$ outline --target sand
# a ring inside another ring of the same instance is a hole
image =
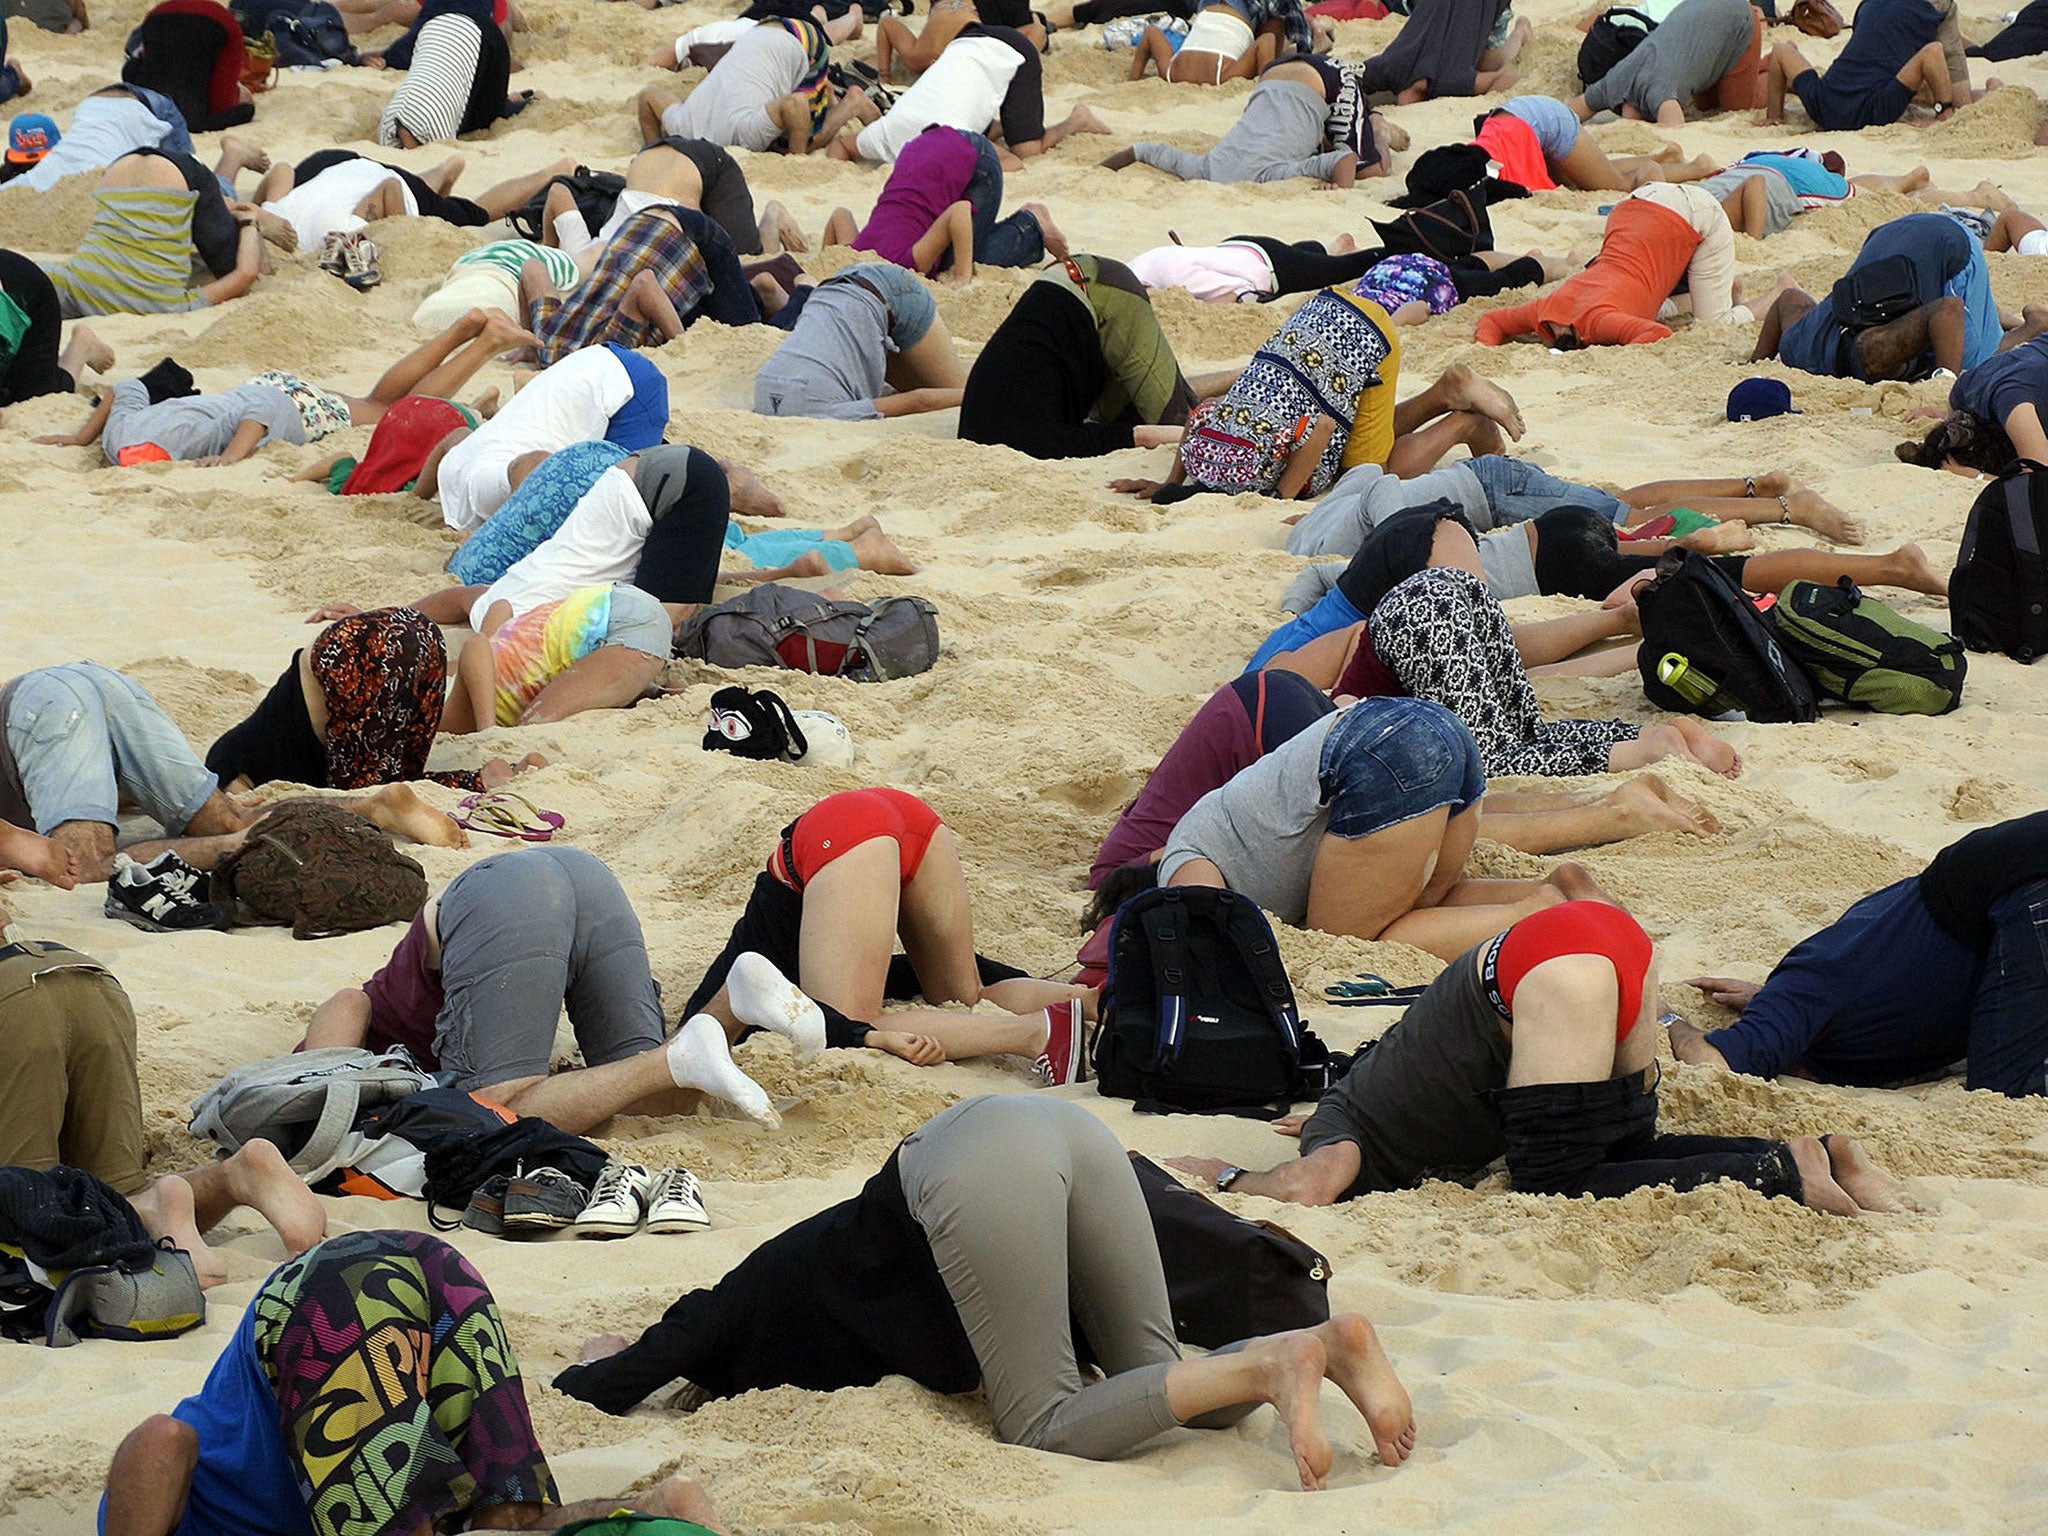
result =
[[[963,1094],[1032,1089],[1017,1064],[920,1069],[864,1052],[799,1064],[772,1038],[738,1053],[784,1107],[778,1133],[719,1118],[613,1122],[607,1145],[701,1174],[715,1227],[692,1237],[525,1246],[457,1234],[501,1298],[565,1492],[592,1497],[676,1468],[707,1481],[737,1530],[821,1533],[1432,1530],[1691,1532],[2037,1529],[2048,1523],[2040,1320],[2048,1311],[2048,1111],[1938,1086],[1858,1093],[1666,1069],[1666,1124],[1705,1132],[1852,1132],[1907,1177],[1924,1213],[1849,1223],[1729,1188],[1591,1204],[1440,1185],[1314,1212],[1232,1197],[1232,1208],[1285,1222],[1334,1261],[1333,1301],[1372,1315],[1417,1402],[1419,1449],[1398,1472],[1377,1466],[1355,1414],[1326,1393],[1339,1454],[1328,1494],[1300,1496],[1272,1414],[1224,1434],[1174,1436],[1120,1465],[1088,1465],[994,1444],[984,1409],[892,1381],[867,1392],[764,1392],[683,1418],[657,1407],[612,1420],[545,1385],[591,1332],[643,1326],[681,1289],[711,1282],[773,1232],[853,1192],[901,1134]],[[680,1001],[722,941],[777,828],[822,793],[882,781],[924,794],[963,838],[982,949],[1049,975],[1071,963],[1082,875],[1107,824],[1193,711],[1268,630],[1293,561],[1274,505],[1249,497],[1152,508],[1110,494],[1109,478],[1163,472],[1163,452],[1047,466],[953,439],[949,415],[870,425],[773,422],[747,414],[752,371],[776,338],[703,325],[653,355],[674,384],[674,434],[755,466],[805,523],[875,514],[926,572],[913,580],[851,575],[855,595],[916,591],[938,604],[945,652],[933,673],[882,687],[765,676],[795,705],[839,713],[861,750],[846,772],[743,763],[697,746],[716,673],[680,665],[662,703],[443,746],[437,766],[538,749],[552,762],[522,787],[569,819],[565,839],[612,862],[643,919],[664,991]],[[104,470],[95,452],[29,445],[84,418],[84,397],[11,407],[0,430],[6,674],[87,656],[132,672],[204,744],[276,678],[322,601],[400,602],[436,587],[452,542],[405,497],[334,500],[285,479],[316,450],[271,449],[232,469]],[[2041,807],[2048,764],[2048,673],[1974,656],[1964,707],[1939,721],[1830,712],[1814,726],[1732,729],[1748,768],[1739,784],[1670,770],[1727,828],[1709,842],[1661,834],[1581,856],[1658,938],[1670,979],[1705,971],[1760,979],[1786,947],[1973,826]],[[1462,359],[1506,381],[1530,423],[1519,451],[1551,470],[1621,486],[1673,474],[1787,469],[1863,519],[1873,548],[1911,537],[1947,565],[1973,492],[1891,459],[1904,411],[1941,400],[1941,385],[1869,387],[1744,366],[1749,332],[1687,329],[1662,346],[1571,355],[1476,347],[1468,309],[1407,334],[1412,379]],[[380,964],[398,930],[304,944],[277,930],[151,938],[99,917],[99,892],[19,887],[11,899],[26,931],[92,951],[135,998],[152,1167],[175,1170],[204,1155],[183,1129],[191,1098],[227,1068],[290,1048],[319,1000]],[[1088,34],[1061,39],[1046,68],[1054,109],[1092,105],[1116,137],[1076,139],[1011,180],[1011,201],[1047,201],[1079,249],[1125,257],[1175,231],[1192,243],[1246,231],[1325,238],[1388,214],[1371,189],[1182,186],[1141,168],[1111,176],[1093,163],[1138,135],[1201,148],[1221,134],[1248,90],[1133,85]],[[173,1343],[0,1351],[0,1533],[86,1532],[108,1455],[129,1426],[196,1387],[281,1247],[252,1217],[218,1234],[230,1271],[203,1330]],[[469,236],[425,221],[378,227],[387,282],[358,297],[300,255],[217,313],[95,321],[132,372],[172,352],[214,390],[274,365],[362,391],[413,340],[408,315]],[[524,84],[551,96],[498,134],[465,144],[467,191],[565,154],[617,167],[636,145],[628,103],[655,75],[633,61],[717,9],[530,0]],[[1884,173],[1926,162],[1947,187],[1998,178],[2024,204],[2048,208],[2048,161],[2030,145],[2048,72],[2025,60],[1994,71],[2019,85],[1940,127],[1804,137]],[[390,75],[286,75],[246,132],[281,157],[369,139]],[[1315,1027],[1343,1046],[1386,1027],[1387,1012],[1317,1006],[1323,985],[1363,968],[1421,981],[1438,963],[1416,951],[1286,930],[1282,946]],[[1737,237],[1743,282],[1831,282],[1867,230],[1911,205],[1874,195],[1802,219],[1767,247]],[[14,29],[39,88],[28,105],[59,115],[113,75],[140,0],[120,0],[76,39]],[[1065,1090],[1141,1149],[1271,1163],[1288,1145],[1250,1121],[1140,1118],[1085,1088]],[[833,205],[868,206],[882,172],[747,156],[757,196],[783,199],[814,239]],[[1158,309],[1191,370],[1240,360],[1279,319],[1269,307],[1206,307],[1174,293]],[[1502,249],[1593,247],[1605,195],[1558,192],[1495,211]],[[0,244],[55,254],[84,227],[89,191],[78,182],[41,197],[0,192]],[[941,315],[967,345],[986,339],[1028,276],[985,269],[968,290],[939,289]],[[1563,0],[1534,0],[1528,84],[1567,94],[1576,41]],[[1727,388],[1752,371],[1788,377],[1804,415],[1739,427],[1722,419]],[[1628,679],[1545,685],[1551,709],[1652,718]],[[1777,133],[1724,117],[1674,135],[1689,155],[1799,140],[1797,119]],[[1397,111],[1419,149],[1465,131],[1475,104],[1450,100]],[[333,1229],[426,1224],[420,1205],[330,1201]],[[2048,298],[2048,263],[1994,256],[2002,303]],[[437,887],[495,843],[417,853]],[[1340,26],[1339,54],[1356,59],[1394,31],[1393,22]],[[1650,129],[1622,123],[1593,130],[1616,153],[1652,147]],[[1526,874],[1543,862],[1482,846],[1482,871]],[[1673,983],[1664,1000],[1704,1024],[1713,1012]],[[1992,31],[1994,7],[1972,0],[1968,30]],[[1942,623],[1941,604],[1905,597],[1903,610]]]

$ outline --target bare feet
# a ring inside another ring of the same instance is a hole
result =
[[[1687,756],[1721,776],[1732,779],[1739,776],[1741,769],[1740,756],[1731,745],[1710,733],[1689,716],[1675,716],[1667,723],[1684,739]]]
[[[0,823],[0,868],[11,869],[67,890],[75,887],[79,880],[79,866],[75,853],[63,844],[21,828]]]
[[[1064,260],[1070,255],[1070,247],[1064,234],[1053,220],[1047,207],[1040,203],[1026,203],[1022,210],[1032,216],[1040,226],[1046,253],[1055,260]]]
[[[787,514],[778,496],[769,490],[750,468],[727,460],[718,460],[728,477],[731,509],[739,514],[772,519],[781,518]]]
[[[1064,124],[1066,132],[1108,135],[1111,129],[1087,106],[1076,106],[1069,114]]]
[[[917,574],[920,568],[913,562],[887,537],[877,523],[857,533],[850,541],[860,568],[882,574],[907,576]]]
[[[1384,126],[1386,146],[1395,153],[1405,152],[1409,147],[1411,142],[1409,133],[1397,123],[1379,113],[1370,114],[1378,118]]]
[[[283,252],[290,253],[298,249],[297,231],[294,225],[288,220],[263,207],[251,205],[251,219],[265,241]]]
[[[434,191],[443,196],[448,195],[466,167],[466,156],[459,154],[452,154],[438,165],[421,174],[423,178]]]
[[[1592,900],[1616,904],[1609,895],[1583,866],[1570,862],[1558,864],[1542,881],[1559,890],[1566,900]]]
[[[779,202],[771,201],[766,206],[758,225],[764,252],[773,255],[784,251],[802,253],[809,251],[808,241],[797,222]]]
[[[488,420],[495,415],[501,401],[501,392],[497,386],[490,386],[477,395],[471,403],[471,408],[481,419]]]
[[[1816,492],[1804,487],[1798,487],[1785,493],[1789,512],[1793,521],[1837,543],[1859,546],[1863,541],[1863,531],[1858,520],[1836,507]]]
[[[321,1201],[291,1167],[279,1149],[267,1140],[253,1139],[217,1167],[234,1202],[257,1210],[278,1234],[289,1254],[297,1255],[324,1239],[327,1234],[327,1215]]]
[[[1492,420],[1512,439],[1519,440],[1524,434],[1525,426],[1519,409],[1511,396],[1500,386],[1478,375],[1464,364],[1454,364],[1445,370],[1439,382],[1446,391],[1444,404],[1446,411],[1469,409]]]
[[[217,164],[218,172],[232,181],[239,171],[245,169],[260,173],[267,171],[271,165],[271,158],[261,147],[239,135],[224,132],[220,142],[220,154]]]
[[[81,347],[83,351],[83,366],[90,371],[104,373],[113,367],[116,361],[115,350],[83,323],[75,325],[71,334],[71,345]]]
[[[1246,1359],[1260,1368],[1260,1398],[1274,1407],[1287,1427],[1300,1482],[1305,1491],[1321,1490],[1334,1457],[1320,1420],[1319,1391],[1328,1366],[1325,1347],[1317,1332],[1291,1332],[1252,1341],[1241,1351]]]
[[[1400,1466],[1414,1450],[1415,1428],[1411,1402],[1369,1321],[1357,1314],[1338,1314],[1313,1331],[1324,1346],[1327,1378],[1342,1390],[1367,1421],[1383,1465]]]
[[[365,818],[386,832],[426,845],[457,849],[469,847],[469,835],[446,815],[428,805],[408,784],[392,784],[381,787],[355,806]]]
[[[1661,777],[1653,773],[1646,773],[1617,787],[1612,793],[1614,803],[1645,823],[1643,830],[1671,830],[1698,836],[1717,834],[1721,829],[1717,820],[1706,808],[1674,791]]]
[[[510,783],[519,773],[546,766],[547,761],[540,753],[528,753],[515,765],[500,757],[494,757],[486,761],[477,772],[487,790],[497,790]]]
[[[1948,592],[1948,577],[1933,567],[1918,544],[1909,543],[1902,546],[1889,557],[1890,568],[1888,575],[1890,584],[1932,596],[1946,596]]]
[[[1832,1214],[1854,1217],[1860,1213],[1859,1205],[1834,1178],[1829,1154],[1818,1139],[1809,1136],[1791,1138],[1788,1145],[1802,1178],[1802,1204]]]
[[[1872,1161],[1855,1141],[1843,1135],[1836,1134],[1821,1138],[1835,1183],[1851,1197],[1858,1207],[1867,1212],[1893,1213],[1920,1208],[1906,1193],[1900,1182]]]
[[[1677,541],[1682,547],[1705,555],[1719,555],[1754,549],[1756,539],[1751,525],[1737,520],[1729,520],[1696,530]]]
[[[202,1288],[216,1287],[228,1278],[224,1261],[204,1243],[197,1229],[192,1189],[184,1179],[172,1174],[156,1181],[130,1199],[130,1203],[152,1239],[168,1238],[189,1256]]]
[[[500,310],[483,311],[484,322],[479,331],[479,339],[487,340],[493,348],[506,350],[536,348],[540,345],[539,338]]]
[[[726,1529],[711,1496],[698,1482],[671,1475],[646,1494],[637,1496],[631,1501],[636,1505],[644,1505],[662,1518],[695,1524],[713,1532],[723,1533]]]

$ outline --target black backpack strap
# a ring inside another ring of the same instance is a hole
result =
[[[1229,902],[1226,926],[1239,950],[1246,955],[1270,1018],[1286,1043],[1291,1056],[1298,1061],[1301,1053],[1302,1032],[1293,989],[1278,952],[1277,942],[1266,919],[1247,899],[1239,897]]]
[[[1176,892],[1168,890],[1141,915],[1152,963],[1157,1007],[1155,1057],[1157,1069],[1163,1069],[1177,1061],[1185,1041],[1188,1016],[1187,982],[1190,968],[1185,936],[1188,916],[1185,900]]]
[[[2003,480],[2004,498],[2015,552],[2040,560],[2041,550],[2033,513],[2030,476],[2025,474],[2010,474]],[[1968,559],[1970,541],[1966,541],[1965,549],[1959,556],[1959,563]]]
[[[808,752],[808,741],[785,700],[772,690],[762,689],[754,692],[752,697],[765,711],[778,720],[785,734],[785,744],[780,756],[792,762],[801,760]]]

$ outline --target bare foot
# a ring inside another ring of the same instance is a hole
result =
[[[429,806],[408,784],[392,784],[380,787],[356,806],[364,817],[382,830],[426,845],[457,849],[469,847],[468,834],[445,814]]]
[[[1439,382],[1445,389],[1445,410],[1472,410],[1491,419],[1505,431],[1511,439],[1520,440],[1525,430],[1523,419],[1514,400],[1502,387],[1478,375],[1464,364],[1454,364],[1445,370]]]
[[[83,366],[90,371],[104,373],[113,367],[116,361],[115,350],[81,322],[75,326],[72,332],[73,345],[83,344],[85,348]]]
[[[733,511],[746,515],[772,519],[785,517],[786,511],[778,496],[769,490],[750,468],[725,460],[719,460],[729,480],[730,504]]]
[[[1689,716],[1673,716],[1668,723],[1685,741],[1686,755],[1724,777],[1734,779],[1741,773],[1740,756],[1730,744],[1713,735]]]
[[[494,348],[508,349],[539,346],[539,338],[500,310],[484,311],[484,322],[479,331],[479,339],[487,339]]]
[[[1836,507],[1810,488],[1798,487],[1786,494],[1789,511],[1793,521],[1837,543],[1859,546],[1863,541],[1863,530],[1858,520]]]
[[[259,206],[252,209],[252,218],[262,237],[269,244],[286,253],[295,252],[298,247],[297,230],[291,222],[269,210]]]
[[[421,174],[423,178],[434,191],[443,196],[448,195],[466,167],[466,157],[458,153],[451,155],[438,165]]]
[[[1057,260],[1066,260],[1070,253],[1069,244],[1064,234],[1053,220],[1047,207],[1040,203],[1028,203],[1023,206],[1023,211],[1033,216],[1041,227],[1043,241],[1047,254]]]
[[[1729,520],[1696,530],[1677,541],[1684,548],[1708,555],[1727,554],[1752,549],[1756,543],[1753,527],[1739,520]]]
[[[1588,870],[1576,863],[1565,862],[1558,865],[1544,877],[1544,882],[1559,890],[1567,900],[1593,900],[1614,903]]]
[[[1252,1341],[1241,1353],[1260,1367],[1260,1397],[1276,1409],[1287,1427],[1301,1485],[1305,1491],[1321,1490],[1334,1457],[1320,1421],[1319,1391],[1327,1369],[1326,1347],[1317,1333],[1291,1332]]]
[[[771,254],[783,251],[802,253],[809,251],[808,241],[797,222],[779,202],[771,201],[766,206],[760,221],[759,229],[764,249]]]
[[[1067,119],[1066,126],[1069,133],[1107,134],[1112,130],[1087,106],[1077,106],[1070,113]]]
[[[471,404],[471,408],[481,419],[488,420],[494,416],[500,404],[501,392],[497,386],[490,386],[477,395]]]
[[[647,1494],[639,1496],[632,1503],[647,1505],[664,1518],[696,1524],[708,1530],[721,1533],[727,1530],[708,1491],[693,1480],[672,1476],[665,1479]]]
[[[1948,577],[1933,566],[1916,543],[1908,543],[1900,547],[1891,557],[1893,565],[1892,584],[1931,596],[1946,596],[1948,592]]]
[[[1671,830],[1698,836],[1714,835],[1721,830],[1718,821],[1706,808],[1676,792],[1658,775],[1646,773],[1612,791],[1614,803],[1645,823],[1644,830]]]
[[[1383,1465],[1400,1466],[1414,1450],[1415,1430],[1411,1401],[1399,1380],[1370,1322],[1358,1314],[1339,1314],[1313,1331],[1325,1347],[1327,1379],[1337,1385],[1366,1419]]]
[[[1829,1154],[1818,1139],[1809,1136],[1791,1138],[1788,1144],[1802,1179],[1802,1204],[1832,1214],[1854,1217],[1860,1213],[1859,1205],[1834,1178]]]
[[[1371,116],[1379,117],[1385,128],[1385,138],[1388,149],[1396,153],[1404,152],[1409,148],[1411,140],[1407,130],[1382,114],[1375,113]]]
[[[547,760],[537,752],[526,754],[515,766],[501,757],[494,757],[486,761],[477,772],[487,790],[496,790],[504,787],[521,773],[546,766]]]
[[[79,867],[75,853],[63,844],[24,829],[8,826],[0,829],[0,865],[67,890],[75,887],[79,880]]]
[[[288,1253],[297,1255],[327,1237],[327,1216],[321,1201],[291,1167],[279,1149],[268,1141],[255,1138],[218,1166],[236,1203],[256,1209],[277,1232]]]
[[[261,147],[239,135],[223,132],[220,143],[219,172],[232,180],[239,170],[246,169],[260,173],[267,171],[271,165],[271,158]]]
[[[1900,1182],[1868,1158],[1857,1142],[1836,1133],[1821,1139],[1834,1181],[1865,1212],[1891,1213],[1921,1209],[1907,1194]]]
[[[1999,185],[1983,178],[1972,191],[1971,198],[1977,204],[2002,212],[2015,211],[2019,205]],[[1926,167],[1920,167],[1918,171],[1924,173]],[[1920,185],[1927,184],[1924,178]]]
[[[920,568],[906,556],[882,531],[878,525],[860,532],[851,541],[860,568],[882,574],[909,576],[917,574]]]
[[[203,1242],[197,1228],[192,1190],[185,1180],[172,1174],[160,1179],[129,1199],[131,1205],[152,1239],[168,1238],[190,1258],[202,1288],[216,1287],[227,1279],[226,1266],[219,1256]]]
[[[15,94],[18,97],[27,97],[33,90],[33,82],[20,62],[15,59],[10,59],[5,62],[15,72],[17,83]]]

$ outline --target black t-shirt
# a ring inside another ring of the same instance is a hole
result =
[[[2037,812],[1968,834],[1938,854],[1919,878],[1921,897],[1938,927],[1959,942],[1981,951],[1989,946],[1992,935],[1990,908],[2015,889],[2048,878],[2048,812]]]
[[[959,36],[991,37],[1006,43],[1020,55],[1021,65],[1011,80],[999,110],[999,119],[1005,143],[1013,149],[1018,145],[1041,139],[1044,133],[1043,62],[1037,51],[1025,37],[1011,26],[976,22],[962,28]]]
[[[299,676],[300,653],[295,652],[281,677],[248,718],[222,735],[208,751],[204,764],[224,784],[245,775],[253,786],[279,780],[324,788],[330,771],[325,746],[314,732]]]
[[[1104,423],[1087,420],[1111,378],[1090,305],[1059,284],[1041,280],[1030,285],[984,347],[969,372],[960,412],[957,435],[963,440],[1010,446],[1039,459],[1091,457],[1133,446],[1134,438],[1130,422]]]

